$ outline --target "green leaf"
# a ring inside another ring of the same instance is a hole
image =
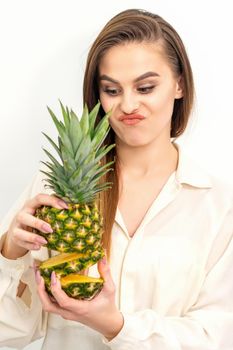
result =
[[[78,165],[83,168],[83,176],[87,176],[86,175],[90,169],[94,168],[94,166],[98,163],[95,159],[95,153],[93,150],[91,153],[87,155],[87,156],[83,161],[83,162]]]
[[[97,193],[109,188],[112,188],[112,184],[114,183],[111,182],[106,182],[106,183],[97,187],[96,188],[95,192]]]
[[[80,126],[82,130],[83,136],[84,136],[88,133],[89,127],[89,114],[87,104],[85,104],[84,107],[82,116],[80,122]]]
[[[97,180],[100,181],[98,180],[108,172],[111,171],[113,171],[113,168],[108,168],[110,169],[106,169],[100,172],[96,173],[92,179],[90,180],[93,181],[93,182]]]
[[[86,158],[90,153],[92,149],[91,146],[91,142],[90,135],[86,135],[83,139],[78,148],[76,153],[75,160],[76,164],[79,166]]]
[[[104,148],[97,158],[95,158],[95,153],[93,150],[79,166],[83,168],[83,177],[85,176],[89,176],[90,173],[96,173],[97,170],[100,169],[101,166],[100,159],[112,149],[115,145],[113,145],[115,144],[104,147],[102,148]],[[114,161],[107,164],[106,163],[106,167],[107,167],[115,162]]]
[[[113,148],[117,145],[113,144],[110,144],[112,145],[106,145],[103,147],[99,148],[98,152],[96,154],[96,160],[99,161]]]
[[[72,143],[74,152],[75,155],[79,146],[82,141],[83,137],[82,131],[79,120],[76,114],[71,110],[70,115],[71,120],[70,121],[70,126],[69,131],[70,139]]]
[[[46,175],[46,178],[48,178],[52,180],[52,183],[56,183],[56,179],[51,173],[43,171],[44,170],[40,170],[40,172]]]
[[[49,170],[51,170],[52,173],[56,176],[57,175],[54,170],[54,166],[55,167],[52,163],[46,162],[41,161],[41,163],[45,165]]]
[[[90,179],[92,178],[95,173],[96,175],[96,173],[99,168],[99,164],[96,164],[94,165],[88,169],[84,169],[83,173],[83,177],[84,179],[88,178]]]
[[[66,174],[67,174],[69,178],[76,169],[76,165],[75,161],[71,155],[70,154],[68,150],[62,144],[61,148],[61,152],[62,156],[63,164]]]
[[[65,182],[66,180],[66,176],[64,170],[65,169],[61,166],[58,167],[54,164],[47,161],[46,163],[42,161],[40,162],[42,163],[51,170],[54,174],[56,176],[64,180]]]
[[[65,126],[68,131],[69,129],[70,122],[69,111],[67,113],[67,109],[66,111],[65,108],[60,100],[59,101],[62,112],[63,117]]]
[[[92,139],[95,133],[94,131],[95,131],[94,129],[96,120],[100,107],[100,102],[98,102],[92,110],[89,115],[89,127],[91,139]]]
[[[58,168],[62,168],[62,165],[56,160],[57,159],[53,157],[47,150],[43,148],[43,150],[50,159]]]
[[[99,147],[103,142],[107,135],[110,129],[109,123],[108,120],[109,116],[107,113],[106,115],[100,122],[97,127],[95,131],[95,135],[93,139],[92,140],[92,147],[95,148]]]
[[[96,159],[95,156],[95,152],[93,151],[91,151],[85,159],[81,165],[85,167],[84,168],[89,165],[94,165],[96,163],[95,160]]]
[[[55,185],[62,186],[66,188],[69,188],[65,180],[62,180],[64,179],[57,176],[53,176],[55,175],[52,173],[47,172],[42,170],[39,171],[46,175],[46,182],[49,178],[50,179],[50,183],[54,185],[55,187]]]
[[[59,121],[53,111],[47,106],[47,108],[51,117],[52,117],[54,123],[60,135],[60,130],[64,131],[64,127],[63,123]]]
[[[61,153],[59,148],[53,140],[47,135],[43,132],[42,133],[47,139],[54,148],[58,154],[61,159]]]
[[[57,129],[61,138],[61,140],[64,145],[69,153],[73,156],[74,156],[74,153],[72,144],[69,139],[68,135],[66,134],[66,130],[64,125],[61,121],[60,123],[57,118],[53,112],[49,107],[47,107],[50,114]]]
[[[69,180],[69,184],[74,188],[76,186],[78,186],[82,178],[82,169],[81,167],[77,169],[72,175]]]

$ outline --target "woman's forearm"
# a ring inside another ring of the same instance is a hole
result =
[[[5,240],[4,240],[2,249],[1,254],[7,259],[14,260],[21,257],[27,253],[27,250],[18,246],[12,244],[9,244],[9,241],[6,232]],[[21,297],[26,287],[26,284],[20,281],[18,288],[17,296],[20,297]]]
[[[12,242],[9,241],[9,238],[7,232],[3,244],[1,254],[6,258],[11,260],[15,260],[25,255],[25,254],[29,251],[24,248],[17,245]]]

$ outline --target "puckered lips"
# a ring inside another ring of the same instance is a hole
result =
[[[119,118],[119,120],[123,122],[124,124],[129,125],[133,125],[137,124],[142,120],[146,118],[143,115],[139,114],[128,114],[126,115],[121,115]]]

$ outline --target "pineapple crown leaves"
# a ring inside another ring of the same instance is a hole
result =
[[[84,106],[82,116],[80,120],[72,109],[69,110],[67,106],[65,107],[59,99],[63,119],[63,121],[59,121],[53,111],[47,107],[58,132],[58,143],[54,142],[49,136],[44,133],[43,134],[55,150],[59,157],[61,162],[60,162],[47,150],[43,149],[50,161],[42,162],[48,169],[48,171],[40,170],[46,176],[45,180],[47,183],[46,187],[52,188],[56,195],[69,202],[81,203],[93,201],[98,193],[111,187],[111,182],[99,183],[100,178],[113,169],[109,167],[115,162],[113,161],[103,165],[101,161],[106,155],[116,144],[106,145],[102,145],[110,129],[109,121],[108,121],[111,111],[106,114],[96,126],[96,120],[100,107],[99,101],[89,113],[86,103]]]

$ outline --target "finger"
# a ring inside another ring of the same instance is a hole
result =
[[[52,312],[56,314],[61,315],[61,310],[59,306],[55,303],[51,301],[49,296],[45,289],[44,281],[40,274],[39,270],[36,270],[36,275],[35,275],[37,286],[37,291],[41,301],[43,309],[44,310],[48,312]]]
[[[58,278],[57,279],[54,270],[51,275],[51,291],[54,297],[58,304],[62,309],[67,309],[65,310],[72,311],[77,310],[78,307],[82,308],[82,305],[84,302],[71,298],[62,290],[59,279]]]
[[[57,197],[50,195],[42,193],[39,194],[27,202],[26,202],[24,207],[25,207],[28,213],[33,214],[34,214],[36,209],[41,206],[44,205],[45,205],[57,208],[58,209],[68,209],[68,205],[61,199]]]
[[[104,280],[104,285],[103,290],[110,292],[114,292],[115,290],[115,285],[112,278],[111,273],[110,267],[107,261],[106,256],[104,256],[98,263],[98,270],[100,275]]]
[[[89,268],[88,268],[86,269],[85,269],[81,271],[80,272],[81,276],[82,275],[88,276],[89,270]]]
[[[15,243],[19,246],[24,248],[27,250],[38,250],[42,247],[41,246],[46,244],[47,242],[46,240],[39,236],[32,234],[29,232],[19,228],[15,228],[14,231],[14,235],[13,233]]]
[[[16,227],[13,232],[14,238],[17,243],[24,242],[35,244],[44,245],[42,244],[47,244],[47,242],[45,238],[36,234],[32,233],[18,227]]]
[[[38,230],[44,233],[52,233],[53,231],[50,225],[44,221],[34,216],[27,213],[28,212],[21,211],[17,216],[17,222],[22,225],[24,226],[33,228]]]
[[[39,250],[41,249],[41,245],[39,244],[35,244],[22,241],[18,243],[17,244],[17,245],[26,249],[27,250]]]

